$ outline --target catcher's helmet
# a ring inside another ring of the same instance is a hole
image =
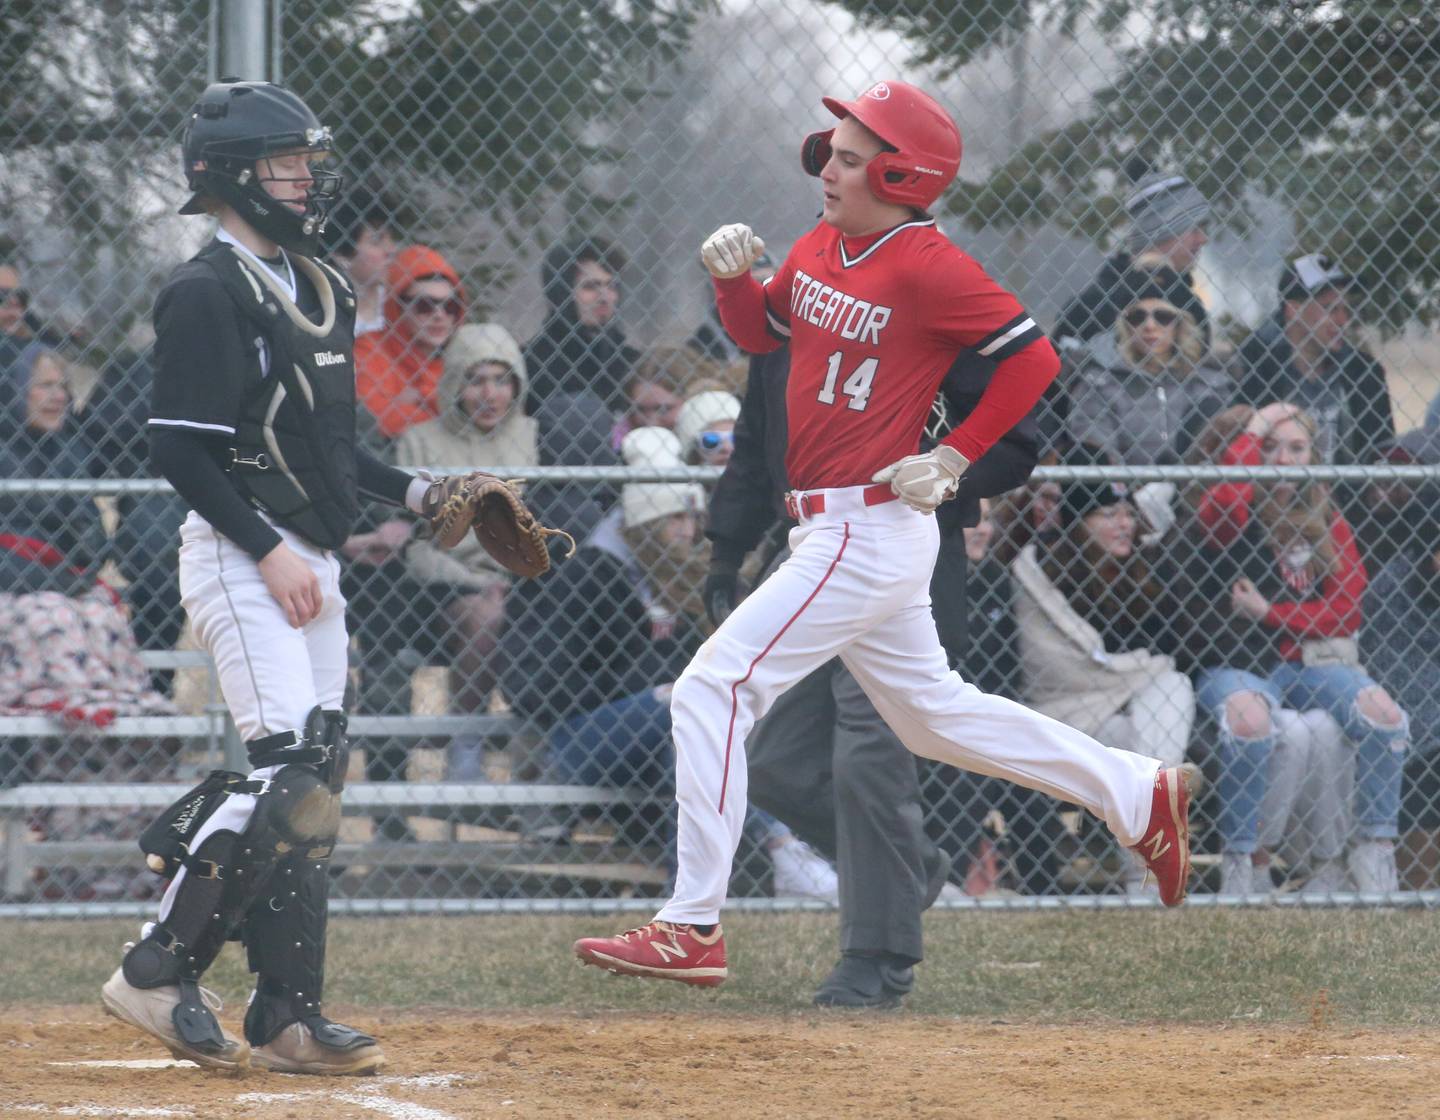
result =
[[[957,175],[963,146],[958,128],[937,101],[916,87],[901,81],[879,81],[849,103],[825,96],[821,101],[838,119],[852,116],[890,147],[869,161],[867,173],[872,192],[883,201],[924,210],[929,208]],[[802,145],[802,166],[809,175],[818,176],[830,158],[833,129],[810,134]]]
[[[304,213],[298,214],[265,191],[257,179],[256,162],[269,156],[299,150],[324,154],[332,151],[331,133],[296,94],[281,86],[263,82],[226,80],[208,85],[189,114],[182,141],[183,168],[189,187],[197,193],[179,210],[183,214],[205,213],[205,196],[212,196],[232,207],[259,232],[284,247],[306,255],[314,255],[330,209],[338,195],[342,179],[338,173],[312,168]]]

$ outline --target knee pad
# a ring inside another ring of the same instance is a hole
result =
[[[338,833],[340,818],[340,797],[319,774],[307,766],[291,765],[282,768],[270,781],[268,790],[258,797],[256,810],[245,833],[246,840],[270,848],[279,857],[297,849],[329,848]]]
[[[257,797],[257,808],[246,831],[246,837],[282,856],[297,848],[327,849],[339,831],[340,797],[350,750],[344,734],[347,721],[344,712],[316,707],[308,714],[302,731],[289,730],[246,743],[250,763],[256,767],[280,767]]]

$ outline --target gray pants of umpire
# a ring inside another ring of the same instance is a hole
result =
[[[782,820],[806,841],[838,862],[841,952],[887,952],[916,963],[923,958],[921,918],[930,879],[945,858],[925,834],[916,760],[885,724],[851,674],[836,658],[783,694],[747,738],[750,801]]]

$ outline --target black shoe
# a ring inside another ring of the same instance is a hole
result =
[[[944,887],[948,883],[953,866],[953,857],[942,848],[934,848],[939,860],[936,865],[930,872],[927,882],[926,893],[922,903],[921,911],[928,910],[935,903]]]
[[[914,979],[913,967],[889,955],[862,956],[846,953],[816,991],[813,1002],[818,1007],[889,1010],[896,1009],[913,987]]]

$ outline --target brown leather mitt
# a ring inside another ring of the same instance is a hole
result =
[[[508,570],[522,577],[536,578],[549,569],[550,559],[546,543],[547,537],[559,535],[569,543],[567,558],[575,552],[575,541],[566,532],[541,526],[510,483],[484,472],[473,472],[467,475],[446,477],[433,483],[423,503],[424,514],[429,521],[435,543],[442,548],[451,548],[463,538],[467,529],[473,529],[477,540],[495,560]]]

